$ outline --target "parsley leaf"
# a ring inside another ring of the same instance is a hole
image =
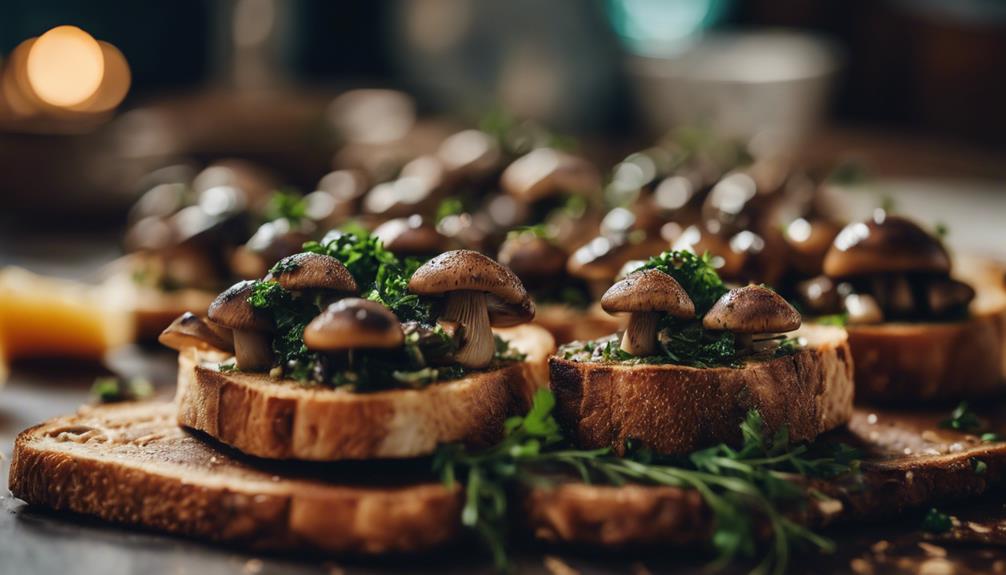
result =
[[[924,531],[936,534],[943,533],[950,530],[953,526],[951,518],[946,514],[940,512],[935,508],[930,508],[926,515],[924,516],[921,527]]]
[[[686,291],[694,303],[697,316],[701,318],[728,290],[719,276],[712,264],[712,256],[707,253],[700,256],[688,251],[680,250],[670,250],[650,258],[640,269],[656,269],[672,276]]]
[[[983,429],[984,425],[981,420],[974,412],[969,409],[967,401],[962,401],[951,413],[951,417],[940,422],[940,427],[969,433],[979,431]]]

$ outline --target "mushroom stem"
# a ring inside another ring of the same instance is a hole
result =
[[[242,330],[234,330],[234,347],[237,367],[244,371],[263,371],[268,369],[272,362],[272,353],[268,334],[263,332]]]
[[[652,356],[656,350],[657,339],[656,337],[659,312],[635,312],[630,314],[628,325],[621,342],[621,350],[638,357]]]
[[[485,292],[473,291],[456,291],[448,295],[442,318],[458,322],[464,327],[466,338],[454,355],[454,359],[464,367],[478,368],[485,367],[491,362],[495,352],[495,345],[490,323],[487,306],[487,297]]]
[[[743,351],[747,351],[752,349],[753,343],[753,335],[745,333],[736,333],[735,336],[735,345],[736,349]]]

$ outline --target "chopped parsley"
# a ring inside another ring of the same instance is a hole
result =
[[[926,532],[937,534],[949,531],[953,526],[952,520],[949,515],[940,512],[935,508],[930,508],[923,519],[921,527]]]
[[[265,207],[263,215],[266,221],[272,221],[282,219],[288,220],[292,226],[299,223],[307,217],[307,202],[300,192],[289,188],[274,191],[268,201]]]
[[[154,392],[153,384],[147,379],[142,377],[124,378],[113,376],[97,377],[90,389],[90,394],[94,400],[100,403],[110,403],[126,401],[134,401],[148,398],[152,396]]]
[[[671,250],[652,257],[639,269],[655,269],[672,276],[686,291],[695,305],[697,317],[701,318],[716,302],[722,296],[729,291],[719,276],[712,264],[712,257],[708,252],[700,256],[688,251],[680,250]]]
[[[812,453],[807,446],[791,444],[786,427],[770,434],[757,410],[749,412],[741,426],[743,443],[739,450],[722,444],[679,458],[659,457],[642,446],[628,445],[626,457],[618,457],[609,449],[581,450],[570,447],[552,414],[555,398],[548,389],[539,389],[527,415],[506,420],[503,441],[488,450],[471,454],[458,444],[440,447],[434,458],[434,468],[448,487],[462,481],[465,494],[462,522],[481,536],[491,551],[498,569],[508,568],[506,539],[508,515],[507,492],[513,484],[544,488],[554,483],[557,472],[566,472],[589,484],[619,485],[633,483],[696,489],[714,516],[713,544],[719,556],[715,564],[721,566],[737,558],[757,556],[760,528],[767,523],[774,541],[760,561],[758,572],[784,573],[793,547],[806,546],[830,553],[833,543],[789,518],[786,512],[804,505],[814,493],[794,480],[794,476],[832,478],[858,471],[858,453],[845,445],[833,446],[831,454]]]
[[[983,422],[974,412],[969,409],[967,401],[962,401],[951,413],[950,417],[940,422],[940,427],[959,431],[969,433],[980,431],[984,426]]]

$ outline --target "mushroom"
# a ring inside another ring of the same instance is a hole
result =
[[[601,178],[596,167],[586,160],[551,148],[539,148],[514,161],[502,173],[500,183],[505,192],[528,204],[563,193],[584,195],[588,197],[596,197],[601,191]]]
[[[278,219],[261,225],[255,233],[244,245],[237,248],[230,258],[230,265],[235,274],[243,278],[250,279],[259,278],[266,274],[271,266],[283,258],[300,252],[305,242],[310,241],[310,236],[303,231],[292,226],[288,219]]]
[[[849,224],[837,235],[824,260],[823,269],[825,274],[834,278],[844,278],[877,274],[919,272],[939,274],[947,274],[950,270],[950,260],[947,252],[940,241],[913,222],[902,217],[890,216],[879,210],[870,221]]]
[[[273,330],[272,322],[264,312],[252,306],[248,300],[256,281],[246,280],[235,284],[219,295],[211,304],[208,311],[208,317],[213,322],[231,329],[234,336],[234,346],[237,368],[247,371],[261,371],[271,367],[272,355],[270,344],[270,334]]]
[[[190,312],[187,312],[177,318],[159,335],[158,340],[162,345],[178,351],[188,348],[194,348],[205,351],[211,349],[226,351],[233,351],[233,346],[222,338],[201,318]]]
[[[266,279],[275,281],[288,291],[312,293],[324,298],[329,294],[343,295],[355,293],[359,290],[356,282],[346,267],[336,258],[327,255],[309,252],[303,252],[281,259],[272,269]]]
[[[455,250],[434,257],[415,272],[409,282],[409,291],[426,296],[446,295],[446,301],[441,315],[441,319],[459,322],[464,328],[466,337],[455,354],[455,360],[461,365],[474,368],[485,367],[491,362],[496,351],[491,326],[506,327],[526,322],[534,317],[534,307],[518,277],[508,268],[477,252],[469,250]]]
[[[637,243],[629,241],[618,241],[602,236],[597,236],[571,254],[566,265],[566,270],[571,276],[582,279],[587,282],[594,299],[599,299],[612,284],[612,280],[627,261],[646,259],[666,249],[666,244],[658,238],[646,238]]]
[[[710,330],[725,330],[737,334],[736,342],[738,349],[750,350],[755,342],[773,341],[777,339],[774,334],[792,331],[800,327],[802,321],[799,312],[794,308],[781,296],[769,288],[759,285],[749,285],[744,287],[731,289],[716,302],[703,318],[703,327]],[[772,334],[771,336],[754,340],[754,334]]]
[[[394,313],[382,304],[364,299],[352,297],[343,299],[329,305],[323,313],[313,319],[304,330],[303,337],[306,346],[309,350],[323,352],[350,351],[356,349],[379,349],[395,348],[402,345],[404,338],[402,326]]]
[[[880,323],[884,321],[884,315],[876,299],[870,295],[866,294],[849,293],[843,300],[843,304],[848,317],[848,322],[853,325],[870,324]]]
[[[502,158],[498,143],[494,137],[480,130],[468,129],[451,135],[442,142],[437,151],[437,156],[443,164],[449,176],[471,179],[478,179],[491,174],[497,169]]]
[[[942,281],[935,281],[928,286],[926,293],[926,302],[931,313],[938,316],[942,316],[965,309],[975,297],[976,292],[970,285],[953,279],[947,279]]]
[[[501,246],[498,255],[498,261],[512,270],[522,281],[527,286],[544,286],[551,282],[557,281],[564,273],[567,257],[566,252],[547,239],[532,232],[511,233]]]
[[[833,242],[840,230],[837,224],[829,220],[821,218],[810,219],[796,218],[785,228],[784,236],[791,261],[798,271],[806,275],[811,276],[821,273],[823,261]]]
[[[399,218],[388,220],[373,231],[373,235],[380,239],[385,248],[400,257],[415,256],[427,256],[444,252],[448,243],[448,238],[442,234],[432,225],[426,222],[422,216],[415,214],[406,218]]]
[[[695,318],[694,304],[683,287],[671,276],[658,270],[648,269],[635,272],[613,285],[601,298],[601,307],[609,313],[630,312],[629,323],[621,341],[621,350],[636,356],[646,356],[653,355],[657,346],[657,325],[662,312],[679,319]]]

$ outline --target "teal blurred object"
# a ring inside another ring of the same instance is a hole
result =
[[[733,0],[608,0],[607,9],[612,27],[630,51],[636,54],[655,57],[672,55],[680,52],[699,38],[703,33],[721,22],[733,4]]]

